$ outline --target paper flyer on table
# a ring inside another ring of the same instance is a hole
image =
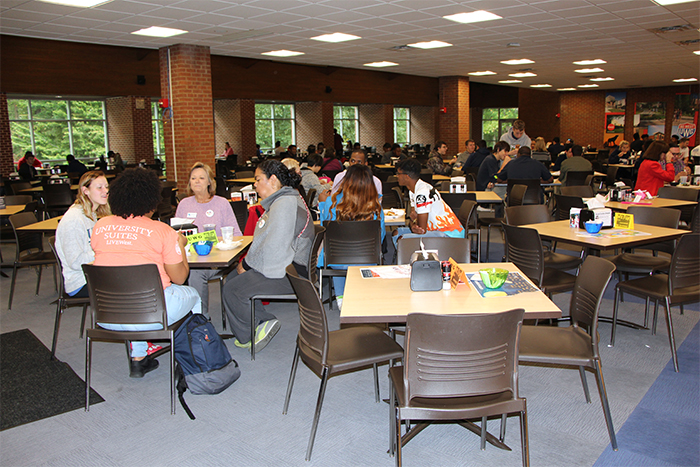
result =
[[[387,266],[379,267],[375,267],[361,268],[360,271],[363,278],[376,278],[389,279],[410,278],[411,274],[411,265],[396,265],[398,266],[385,267]]]
[[[539,290],[531,284],[518,272],[509,272],[508,277],[504,285],[497,289],[489,289],[484,285],[479,273],[468,273],[467,275],[470,283],[483,298],[506,296],[510,296],[526,292],[531,292]]]

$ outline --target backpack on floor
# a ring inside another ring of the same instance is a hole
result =
[[[190,418],[194,420],[195,418],[184,400],[184,393],[188,388],[192,394],[217,394],[225,390],[239,378],[241,373],[237,363],[231,356],[226,346],[211,322],[201,314],[191,314],[176,331],[174,337],[175,349],[177,390],[180,402]]]

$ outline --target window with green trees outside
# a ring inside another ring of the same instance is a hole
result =
[[[295,131],[294,108],[294,104],[255,103],[255,110],[256,143],[259,144],[262,151],[269,151],[275,148],[275,141],[280,141],[282,147],[286,148],[288,146],[295,143]]]
[[[410,143],[410,109],[405,107],[394,107],[394,143],[405,145]]]
[[[509,130],[514,120],[518,119],[518,108],[484,108],[482,115],[482,137],[486,142],[488,146],[492,147],[499,140],[501,136]]]
[[[358,106],[341,106],[337,105],[333,107],[334,123],[334,128],[336,128],[341,136],[344,142],[351,141],[354,143],[359,141],[358,116]]]

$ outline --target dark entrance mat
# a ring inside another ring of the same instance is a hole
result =
[[[84,407],[85,401],[85,383],[72,369],[68,364],[50,358],[50,352],[37,337],[27,329],[0,334],[0,431]],[[90,405],[105,401],[98,393],[91,389]]]

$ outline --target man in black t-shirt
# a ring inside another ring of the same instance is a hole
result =
[[[521,147],[518,151],[518,157],[507,165],[498,175],[499,181],[505,181],[509,179],[539,179],[544,183],[551,183],[553,179],[552,175],[543,164],[531,158],[531,149],[528,147]],[[544,202],[543,192],[540,189],[540,203]]]
[[[495,175],[502,171],[511,159],[508,155],[510,149],[510,145],[504,141],[500,141],[494,145],[493,154],[487,156],[481,164],[477,175],[476,186],[477,191],[484,191],[488,188],[493,188],[495,181],[496,183]]]

